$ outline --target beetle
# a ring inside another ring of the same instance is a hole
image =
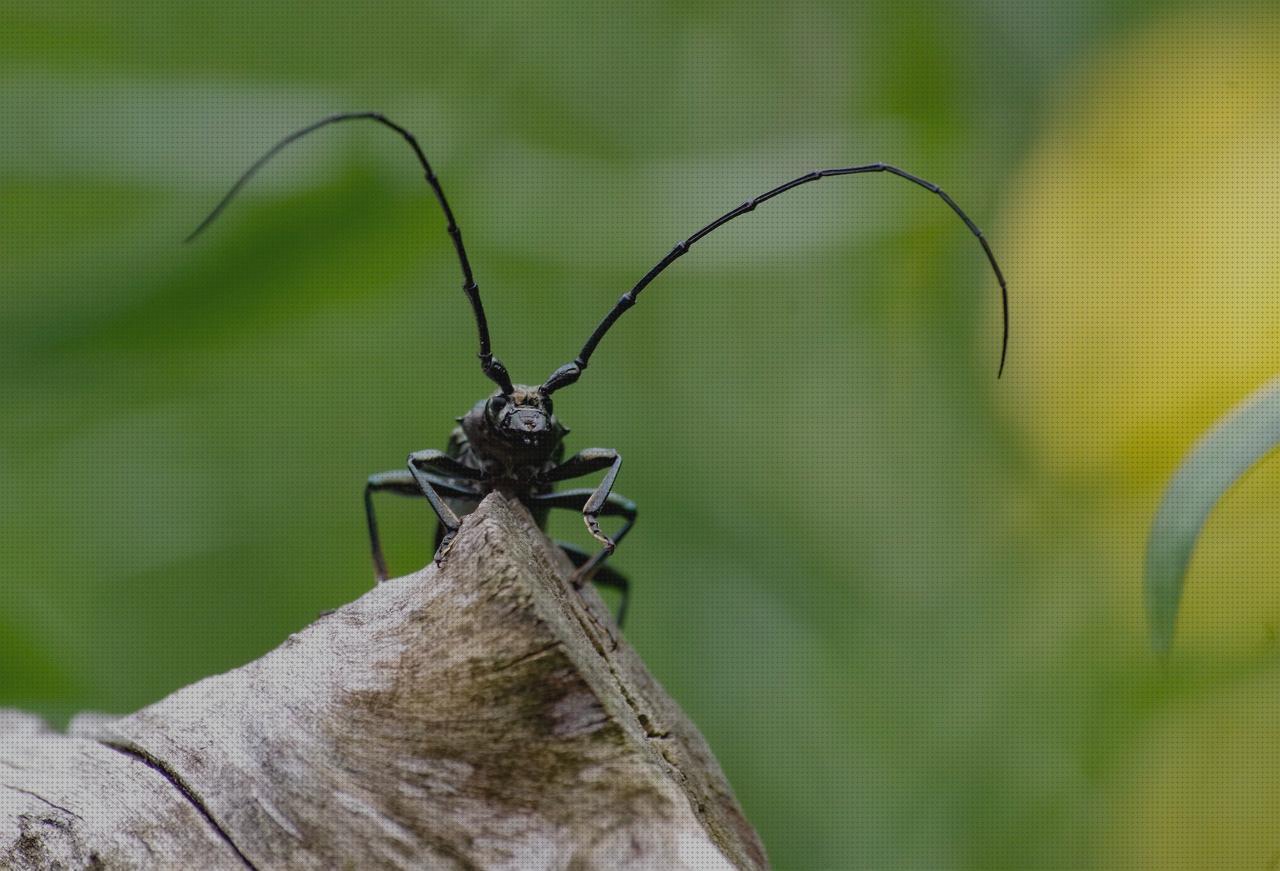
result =
[[[596,327],[574,359],[554,370],[541,385],[514,384],[502,362],[493,354],[485,312],[459,227],[440,183],[416,138],[406,129],[378,112],[349,112],[327,116],[284,137],[250,166],[185,241],[194,240],[215,220],[252,176],[285,147],[310,133],[336,123],[359,120],[372,121],[399,134],[410,146],[441,209],[462,270],[464,292],[471,306],[478,331],[480,369],[498,388],[458,419],[445,450],[419,450],[408,455],[407,468],[371,475],[365,487],[364,500],[376,581],[390,577],[379,537],[373,498],[380,491],[426,499],[437,516],[435,562],[443,561],[464,517],[490,492],[497,491],[523,502],[542,529],[552,508],[580,510],[588,531],[601,547],[593,555],[566,542],[556,542],[575,566],[572,581],[577,588],[590,581],[617,589],[622,597],[616,622],[623,624],[631,587],[626,577],[604,562],[637,521],[637,506],[630,500],[611,492],[622,462],[617,451],[605,448],[584,449],[565,460],[564,438],[569,432],[554,415],[552,394],[578,381],[604,335],[655,278],[708,234],[786,191],[823,178],[887,172],[936,194],[964,223],[980,243],[1000,287],[1003,321],[1001,352],[997,377],[1003,374],[1009,339],[1009,307],[1007,283],[986,237],[956,202],[936,185],[892,165],[880,163],[812,171],[751,198],[680,241],[628,291],[622,295]],[[604,470],[605,474],[596,487],[555,491],[555,484]],[[600,529],[600,517],[622,517],[622,524],[612,537]]]

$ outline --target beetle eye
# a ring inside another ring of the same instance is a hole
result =
[[[492,414],[500,414],[506,407],[508,403],[508,397],[504,394],[499,394],[490,399],[489,408]]]
[[[550,397],[544,397],[543,402],[546,414],[550,417],[553,413],[553,405],[552,401]]]

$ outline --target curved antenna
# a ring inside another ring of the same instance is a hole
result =
[[[447,224],[447,231],[453,242],[464,277],[463,290],[471,304],[477,325],[480,349],[479,355],[484,373],[501,387],[504,392],[511,395],[513,388],[507,369],[492,353],[487,321],[479,293],[456,221],[441,186],[417,140],[412,134],[380,113],[370,112],[351,112],[328,116],[288,135],[278,142],[245,171],[214,208],[184,241],[191,242],[213,223],[246,183],[273,157],[290,144],[312,132],[331,124],[353,120],[370,120],[389,128],[400,134],[412,148],[443,211]]]
[[[866,165],[813,171],[783,184],[753,198],[724,214],[674,246],[670,252],[641,278],[633,288],[621,297],[592,333],[575,360],[556,369],[541,388],[547,394],[575,382],[586,367],[592,354],[603,337],[621,315],[634,304],[639,293],[663,271],[705,236],[733,219],[752,211],[760,204],[792,188],[827,177],[878,172],[887,172],[905,179],[939,196],[954,213],[959,216],[980,243],[1001,288],[1003,328],[1000,362],[997,377],[1001,377],[1006,359],[1009,336],[1009,309],[1007,285],[1003,274],[983,233],[948,194],[932,183],[891,165],[878,163]]]

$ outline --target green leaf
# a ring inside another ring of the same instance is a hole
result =
[[[1185,574],[1199,535],[1210,513],[1221,497],[1239,478],[1280,443],[1280,377],[1267,384],[1217,422],[1188,453],[1170,481],[1152,525],[1147,549],[1145,587],[1152,646],[1163,653],[1171,645]]]

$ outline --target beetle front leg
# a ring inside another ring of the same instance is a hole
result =
[[[382,549],[374,508],[373,495],[378,492],[392,492],[399,495],[420,498],[424,493],[415,475],[408,470],[397,470],[370,475],[366,485],[364,497],[365,507],[376,581],[380,583],[388,579],[389,573]],[[435,477],[427,475],[428,482],[435,488],[451,496],[460,497],[478,496],[478,494]]]
[[[596,491],[588,486],[555,493],[544,493],[530,498],[529,502],[531,506],[546,507],[550,509],[568,509],[585,512]],[[596,515],[600,517],[622,517],[622,525],[611,539],[615,549],[636,522],[636,516],[639,512],[636,503],[617,493],[609,493]],[[586,569],[589,573],[609,552],[599,551]]]
[[[479,481],[483,479],[483,473],[464,465],[438,450],[425,450],[410,454],[407,461],[408,468],[439,519],[444,534],[434,556],[435,563],[440,564],[460,526],[460,520],[435,488],[441,484],[432,473],[439,475],[464,478]]]
[[[415,452],[409,455],[408,461],[411,469],[416,468],[441,478],[450,479],[460,479],[479,482],[485,479],[485,473],[464,464],[454,457],[438,450],[429,449]]]
[[[598,520],[619,471],[622,459],[615,449],[591,448],[580,452],[545,474],[542,479],[548,483],[582,476],[607,467],[608,471],[582,507],[584,521],[590,533],[604,548],[601,560],[615,549],[615,542],[601,532]]]
[[[623,517],[623,524],[611,537],[616,548],[636,522],[638,509],[634,501],[610,491],[599,513],[601,517]],[[579,488],[534,496],[529,500],[531,506],[568,509],[583,511],[586,503],[596,494],[592,488]],[[575,562],[576,570],[573,581],[578,585],[594,579],[594,573],[599,565],[611,552],[602,549],[583,562]]]

